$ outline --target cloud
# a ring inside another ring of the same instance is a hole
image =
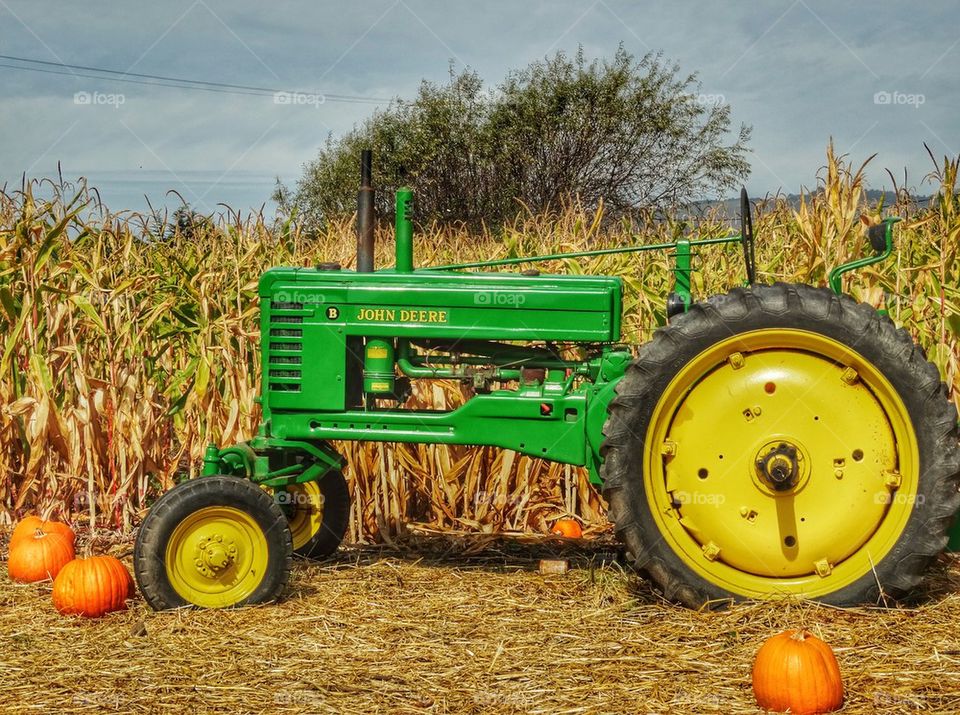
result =
[[[0,53],[229,83],[379,97],[412,96],[422,79],[444,81],[450,62],[472,66],[493,86],[509,71],[556,50],[572,52],[581,44],[590,56],[611,56],[620,42],[638,56],[652,48],[679,62],[684,72],[697,72],[705,92],[725,96],[736,120],[753,126],[754,172],[748,187],[754,193],[812,185],[829,137],[857,160],[880,153],[869,176],[877,187],[885,183],[884,166],[899,176],[906,165],[914,183],[931,168],[921,142],[928,141],[936,154],[960,152],[956,120],[958,88],[955,8],[948,2],[879,5],[866,14],[846,5],[810,0],[791,0],[744,6],[706,2],[676,2],[659,6],[614,0],[515,3],[501,0],[485,3],[375,0],[365,3],[296,2],[279,4],[186,0],[176,3],[129,2],[119,6],[105,1],[59,6],[55,13],[30,0],[0,2]],[[329,133],[343,132],[372,112],[371,105],[327,103],[317,106],[278,106],[268,97],[234,96],[0,69],[4,100],[0,105],[2,178],[11,179],[28,170],[35,175],[50,174],[58,162],[76,172],[143,167],[176,171],[229,169],[295,175]],[[923,105],[874,103],[876,92],[924,95]],[[76,92],[123,94],[124,103],[76,104]]]

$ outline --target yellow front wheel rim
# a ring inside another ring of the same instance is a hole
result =
[[[645,489],[654,520],[678,557],[705,580],[744,597],[766,597],[778,593],[816,598],[846,587],[865,575],[892,549],[907,524],[917,494],[919,449],[909,416],[896,390],[876,367],[854,350],[821,334],[791,329],[767,329],[741,334],[715,344],[686,364],[672,380],[654,408],[645,444]]]
[[[262,529],[250,515],[234,507],[212,506],[195,511],[175,527],[168,541],[165,554],[165,565],[169,581],[176,592],[189,603],[208,608],[227,607],[240,603],[251,596],[262,582],[268,568],[268,544]]]
[[[284,497],[285,505],[289,510],[288,525],[291,532],[294,550],[303,548],[322,529],[324,514],[324,497],[319,484],[315,481],[288,486]]]

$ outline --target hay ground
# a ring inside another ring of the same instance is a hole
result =
[[[640,579],[623,571],[603,542],[569,546],[540,542],[480,541],[447,537],[419,538],[403,549],[350,548],[326,563],[296,562],[288,594],[280,604],[236,610],[154,613],[139,599],[128,610],[97,621],[60,617],[51,606],[49,585],[12,585],[0,567],[0,710],[7,712],[59,712],[490,713],[755,713],[749,681],[753,655],[764,638],[787,627],[807,627],[834,645],[849,694],[844,712],[960,712],[960,561],[943,556],[911,608],[839,610],[809,603],[743,604],[721,612],[695,612],[662,602]],[[572,569],[565,575],[542,576],[535,571],[536,559],[551,553],[570,558]],[[99,542],[95,550],[116,553],[130,563],[130,542]]]

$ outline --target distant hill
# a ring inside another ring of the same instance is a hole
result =
[[[708,200],[696,202],[689,210],[689,215],[694,216],[703,215],[713,210],[719,209],[723,215],[731,219],[739,216],[740,208],[740,201],[739,197],[720,200]],[[874,206],[882,199],[884,206],[889,206],[895,203],[896,197],[893,191],[868,190],[864,192],[867,204]],[[785,201],[787,205],[794,209],[800,207],[800,194],[779,194],[776,198]],[[926,206],[932,196],[912,196],[913,201],[920,206]],[[775,198],[773,194],[764,196],[751,196],[750,201],[754,203]]]

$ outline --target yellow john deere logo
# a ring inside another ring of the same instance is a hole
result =
[[[390,322],[413,323],[448,323],[448,310],[396,309],[383,309],[359,308],[356,319],[361,322]]]

